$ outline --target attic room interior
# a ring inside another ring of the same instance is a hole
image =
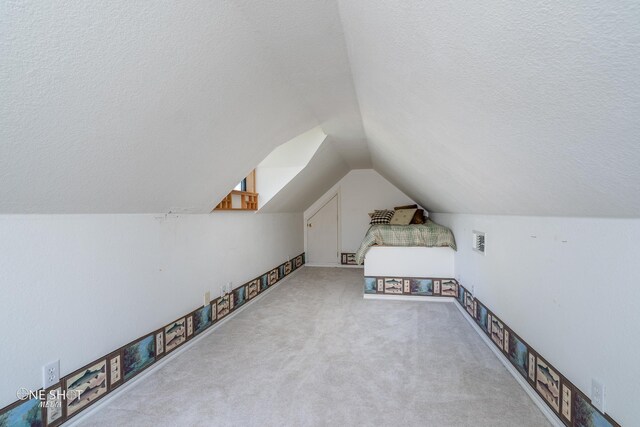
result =
[[[0,427],[71,426],[560,426],[583,427],[640,426],[640,250],[640,3],[631,1],[553,2],[485,2],[321,0],[151,2],[114,0],[107,2],[0,1],[0,308],[4,333],[0,354]]]

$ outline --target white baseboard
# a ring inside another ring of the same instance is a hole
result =
[[[363,299],[384,300],[410,301],[420,301],[443,302],[452,302],[450,297],[424,296],[397,295],[391,295],[387,294],[383,295],[377,294],[366,294],[365,292]]]
[[[348,265],[337,263],[334,264],[330,263],[325,264],[319,263],[305,263],[305,266],[310,267],[321,267],[342,268],[351,268],[364,269],[364,265]]]
[[[97,412],[117,397],[140,384],[141,380],[150,376],[157,370],[190,348],[196,343],[212,333],[230,320],[238,314],[254,304],[249,304],[247,300],[247,303],[230,314],[210,327],[205,331],[191,339],[174,351],[149,367],[145,371],[111,392],[105,397],[84,411],[69,420],[65,425],[70,426],[74,426],[85,420]],[[306,265],[302,265],[284,278],[260,293],[260,294],[250,300],[251,303],[256,302],[264,297],[274,287],[287,281]]]
[[[340,267],[343,265],[336,263],[305,263],[304,265],[308,267]]]
[[[564,427],[564,425],[552,410],[535,391],[510,362],[494,344],[484,332],[468,314],[464,308],[460,305],[454,297],[436,297],[424,296],[392,295],[364,294],[364,299],[387,300],[414,301],[435,301],[440,302],[453,303],[476,332],[523,389],[548,420],[554,427]]]

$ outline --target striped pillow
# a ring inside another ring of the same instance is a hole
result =
[[[386,210],[377,210],[371,215],[371,219],[370,223],[371,225],[380,224],[389,224],[391,219],[394,215],[394,211]]]

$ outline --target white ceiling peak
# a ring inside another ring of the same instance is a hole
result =
[[[280,0],[276,2],[247,0],[233,2],[242,10],[243,14],[253,25],[253,29],[261,40],[265,41],[271,58],[278,64],[280,70],[287,81],[297,92],[301,100],[314,115],[327,135],[332,135],[336,148],[351,168],[371,167],[371,162],[362,125],[357,98],[355,92],[337,3],[333,0]]]

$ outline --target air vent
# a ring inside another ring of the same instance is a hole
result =
[[[473,231],[473,249],[478,252],[485,254],[486,239],[485,232]]]

